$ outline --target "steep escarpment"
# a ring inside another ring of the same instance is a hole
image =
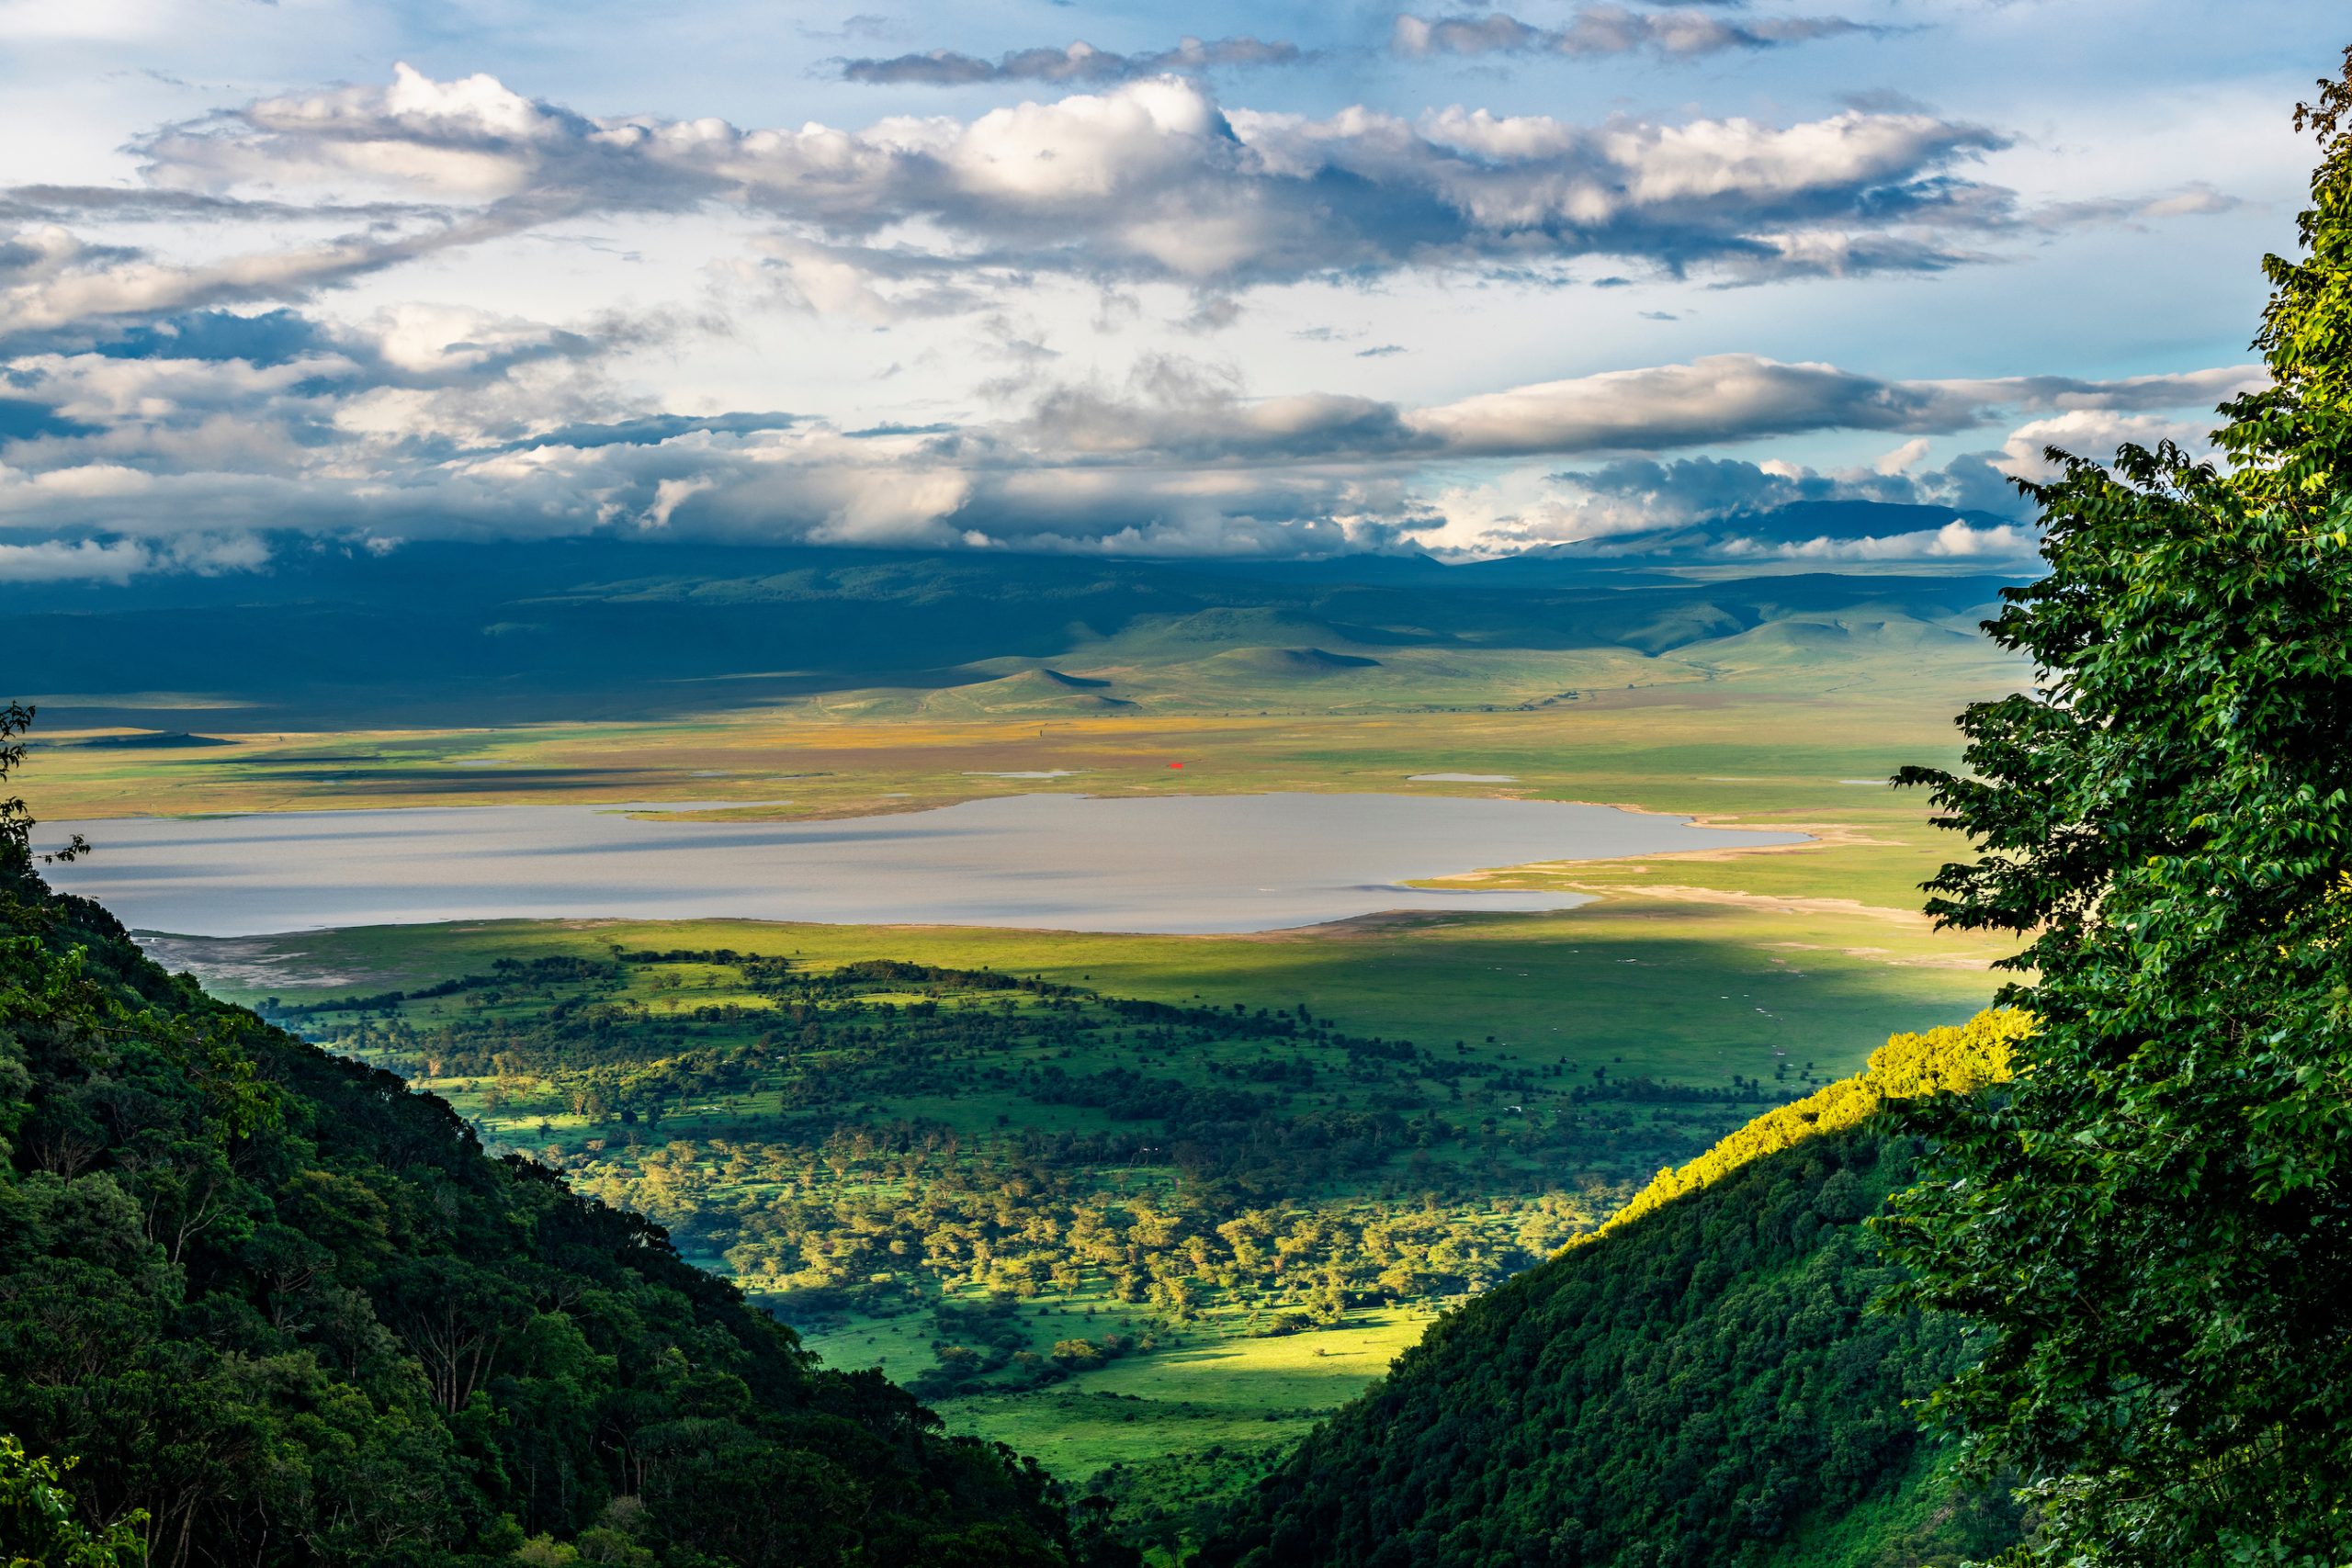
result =
[[[1952,1320],[1871,1310],[1892,1272],[1871,1255],[1860,1223],[1911,1178],[1912,1145],[1875,1133],[1870,1113],[1891,1098],[1974,1088],[2000,1077],[2021,1019],[1989,1013],[1964,1028],[1895,1038],[1865,1074],[1765,1116],[1693,1165],[1668,1173],[1606,1233],[1449,1314],[1373,1389],[1321,1427],[1232,1512],[1196,1556],[1203,1568],[1532,1564],[1550,1568],[1698,1568],[1712,1564],[1924,1564],[1989,1553],[2016,1538],[2016,1514],[1996,1499],[1955,1493],[1904,1407],[1949,1376],[1969,1353]]]

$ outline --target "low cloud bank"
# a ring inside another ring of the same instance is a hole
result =
[[[1733,355],[1553,381],[1419,408],[1340,392],[1252,399],[1227,374],[1174,355],[1148,356],[1122,382],[1035,380],[1014,412],[991,423],[847,430],[787,410],[669,414],[613,382],[605,362],[641,325],[626,321],[557,327],[445,308],[403,307],[339,327],[265,315],[175,317],[101,349],[21,355],[12,362],[11,438],[0,434],[0,538],[17,547],[15,576],[90,577],[244,566],[226,546],[175,554],[179,538],[232,539],[254,528],[361,537],[538,536],[617,529],[707,538],[1169,555],[1293,555],[1421,547],[1475,555],[1614,536],[1819,500],[1869,499],[1999,514],[2014,508],[2006,476],[2034,475],[2052,440],[2102,457],[2120,439],[2180,438],[2184,427],[2158,409],[2194,405],[2259,379],[2243,367],[2129,380],[1894,380],[1829,366]],[[1767,460],[1671,453],[1842,432],[1902,438],[1877,460],[1831,474]],[[92,530],[157,544],[145,558],[58,542]],[[1983,429],[1987,446],[1924,469],[1933,441]],[[2002,544],[1956,536],[1914,543],[1930,557]]]

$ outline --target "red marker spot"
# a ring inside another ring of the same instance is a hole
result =
[[[1181,770],[1184,765],[1182,761],[1172,761],[1168,764],[1169,768]]]

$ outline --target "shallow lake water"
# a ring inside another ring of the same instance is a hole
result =
[[[837,923],[931,923],[1169,933],[1234,932],[1290,928],[1391,910],[1544,910],[1586,901],[1574,894],[1414,890],[1401,882],[1531,863],[1800,841],[1802,834],[1732,831],[1594,805],[1395,795],[1295,794],[1113,798],[1040,793],[881,817],[817,821],[682,820],[655,807],[537,806],[356,810],[189,818],[129,818],[44,825],[44,840],[79,829],[97,849],[89,859],[48,868],[56,886],[96,897],[136,930],[232,937],[324,927],[493,918],[748,918]]]

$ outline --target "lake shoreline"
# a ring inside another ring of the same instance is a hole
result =
[[[1802,843],[1804,835],[1702,824],[1684,817],[1589,804],[1430,795],[1280,793],[1128,796],[1035,792],[862,818],[766,822],[620,802],[605,806],[439,807],[269,813],[197,818],[110,818],[47,826],[90,835],[102,852],[62,871],[61,886],[109,901],[137,928],[186,935],[247,936],[351,926],[475,919],[724,918],[865,925],[915,924],[1173,934],[1224,934],[1306,928],[1384,912],[1538,911],[1574,908],[1590,896],[1566,890],[1418,886],[1506,867]]]

